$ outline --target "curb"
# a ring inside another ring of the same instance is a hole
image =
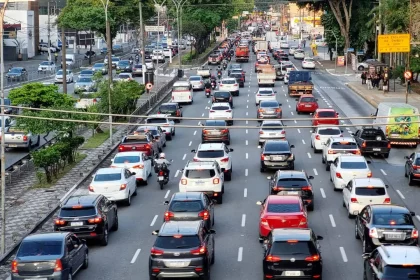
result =
[[[343,76],[347,77],[352,76],[357,74],[339,74],[331,73],[331,70],[336,70],[334,69],[325,69],[325,71],[331,75],[336,76]]]
[[[356,88],[352,85],[347,83],[345,83],[345,85],[358,95],[375,108],[377,108],[379,103],[378,103],[372,99],[366,97],[360,90]]]

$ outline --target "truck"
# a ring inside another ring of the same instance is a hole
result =
[[[158,155],[159,151],[158,144],[153,138],[152,134],[131,134],[124,137],[121,141],[118,148],[118,152],[122,152],[139,151],[143,152],[150,157],[154,157]]]
[[[98,103],[100,100],[100,98],[81,98],[76,101],[75,106],[76,109],[87,110],[87,108]]]
[[[238,46],[235,52],[236,62],[243,61],[248,62],[249,60],[249,48],[246,46]]]
[[[267,33],[266,31],[265,40],[271,43],[272,42],[278,41],[278,38],[276,32],[270,31],[268,31]]]
[[[391,148],[390,142],[385,135],[381,127],[368,126],[358,130],[352,134],[358,145],[362,155],[369,154],[382,155],[388,159]]]
[[[289,96],[299,96],[303,94],[312,94],[314,88],[314,84],[312,83],[311,72],[307,71],[290,71],[288,79],[288,92]]]
[[[255,41],[254,49],[254,53],[256,53],[260,51],[264,51],[267,52],[268,50],[268,42],[264,40],[259,40],[261,41]]]
[[[276,78],[276,74],[274,66],[269,64],[265,64],[267,65],[259,65],[258,71],[257,74],[257,79],[258,85],[259,87],[270,86],[274,87]]]
[[[40,142],[40,135],[34,134],[30,132],[27,132],[23,126],[16,126],[14,122],[7,130],[4,137],[5,145],[6,148],[21,148],[25,149],[29,151],[35,146],[39,146]]]
[[[389,139],[391,145],[401,145],[416,148],[420,141],[419,118],[419,109],[409,104],[401,103],[382,102],[378,104],[377,112],[371,115],[376,117],[373,122],[373,125],[378,126],[385,132],[385,136]]]
[[[202,77],[205,78],[209,78],[211,76],[211,72],[209,67],[207,67],[203,66],[201,69],[197,69],[197,75]]]

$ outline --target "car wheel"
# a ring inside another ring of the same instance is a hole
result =
[[[307,210],[310,211],[314,211],[314,204],[312,201],[312,204],[307,207]]]
[[[226,141],[225,144],[226,145],[230,145],[231,144],[231,140],[230,139]],[[202,140],[202,142],[203,142],[203,141]]]
[[[212,266],[215,262],[215,241],[213,241],[213,248],[212,255],[211,264]]]
[[[220,194],[220,196],[218,196],[216,200],[217,202],[217,204],[223,204],[223,194]]]
[[[158,150],[160,154],[162,152],[162,148],[159,147]]]
[[[330,166],[327,162],[326,169],[326,171],[330,171]]]
[[[358,68],[359,71],[364,71],[364,66],[360,65]]]
[[[100,244],[103,246],[107,246],[108,244],[108,226],[109,225],[105,224],[105,227],[103,236],[101,240],[100,239]]]
[[[149,276],[149,280],[157,280],[157,277],[153,276]]]
[[[260,171],[261,173],[265,172],[265,168],[261,165],[260,167]]]
[[[172,136],[175,136],[175,128],[172,132]]]
[[[29,140],[28,147],[26,148],[28,152],[30,152],[33,145],[31,140],[30,142]]]
[[[408,176],[408,182],[409,186],[413,186],[414,184],[414,179],[413,181],[412,176],[410,173]]]
[[[129,192],[128,197],[125,201],[126,206],[130,206],[131,204],[131,195]]]
[[[352,215],[348,210],[348,218],[351,219],[355,217],[356,216]]]
[[[114,224],[112,228],[113,231],[118,231],[119,225],[118,214],[116,210],[115,215],[115,219]]]
[[[172,135],[168,134],[170,135],[166,135],[166,140],[167,140],[171,141],[172,139]]]
[[[384,156],[384,158],[389,158],[389,153],[385,153]]]
[[[136,187],[134,192],[133,195],[133,196],[137,196],[137,187]]]
[[[232,170],[228,170],[230,171],[226,173],[225,176],[225,180],[227,181],[231,181],[232,177]]]
[[[164,142],[163,147],[166,147],[166,140],[165,143]]]
[[[86,250],[85,255],[84,261],[82,267],[83,269],[87,269],[89,265],[89,255],[87,251]]]
[[[322,157],[322,163],[325,164],[325,159],[326,158]]]
[[[405,168],[405,173],[404,175],[407,179],[408,176],[406,166]]]
[[[369,247],[365,238],[363,238],[362,243],[362,252],[365,253],[370,253],[370,247]]]

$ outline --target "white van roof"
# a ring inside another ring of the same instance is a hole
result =
[[[179,81],[175,82],[173,86],[175,87],[176,86],[188,86],[191,84],[187,81]]]

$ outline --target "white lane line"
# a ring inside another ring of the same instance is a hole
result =
[[[307,143],[303,140],[305,139],[302,139],[302,143],[305,144]]]
[[[199,120],[198,125],[201,125],[201,121],[200,122]]]
[[[420,221],[420,216],[418,215],[416,215],[417,220]]]
[[[204,113],[202,113],[202,117],[204,117]]]
[[[327,106],[330,108],[332,108],[332,106],[330,105]]]
[[[246,112],[246,116],[248,116],[248,112]]]
[[[247,104],[249,101],[250,100],[247,100]]]
[[[314,168],[313,170],[315,175],[318,176],[318,173],[316,169]]]
[[[207,102],[210,103],[210,100]]]
[[[287,102],[289,102],[289,99],[286,99]]]
[[[294,115],[293,111],[292,113],[291,111],[291,115]]]
[[[338,248],[340,249],[341,254],[343,261],[344,262],[348,262],[348,260],[346,254],[346,253],[343,247]]]
[[[289,105],[288,105],[290,109],[291,107],[290,103]]]
[[[247,188],[244,188],[244,196],[246,199],[247,195]]]
[[[287,96],[285,93],[284,96]],[[283,91],[284,91],[284,90],[283,89]]]
[[[320,188],[320,191],[323,198],[326,198],[325,192],[323,188]]]
[[[404,199],[405,199],[404,195],[402,194],[400,190],[396,190],[396,191],[401,198]]]
[[[248,176],[248,169],[245,169],[245,176]]]
[[[353,132],[352,131],[348,131],[349,134],[353,134]]]
[[[242,217],[241,226],[244,227],[245,227],[246,219],[246,214],[243,214]]]
[[[308,152],[307,154],[309,158],[312,158],[310,153]]]
[[[180,172],[180,170],[177,170],[174,177],[176,178],[179,174]]]
[[[239,247],[238,252],[238,262],[241,262],[243,257],[243,247]]]
[[[294,119],[294,123],[297,123],[296,119],[295,121]]]
[[[248,140],[247,141],[246,139],[245,144],[248,145]]]
[[[335,229],[336,225],[334,218],[332,214],[329,214],[329,217],[332,227],[334,227]]]
[[[158,215],[155,215],[150,225],[151,227],[154,226],[155,223],[158,217]]]
[[[248,124],[248,120],[247,119],[246,124]]]
[[[246,159],[248,159],[248,153],[246,153]]]
[[[190,147],[192,145],[192,141],[190,141],[189,144]]]
[[[246,129],[246,134],[248,134],[248,129]]]
[[[249,98],[249,93],[248,96]]]
[[[297,129],[298,133],[301,133],[300,129]]]
[[[197,131],[194,131],[193,135],[196,135]]]
[[[247,104],[247,108],[248,110],[248,106]]]
[[[382,169],[379,170],[383,173],[382,174],[386,176],[388,174]]]
[[[170,191],[169,189],[166,193],[164,198],[167,199],[170,193]]]
[[[135,263],[136,260],[141,251],[141,249],[137,249],[130,263],[132,264]]]
[[[186,155],[185,153],[182,159],[183,160],[185,160],[186,156]]]
[[[350,130],[350,128],[348,127],[346,127],[346,130]]]

